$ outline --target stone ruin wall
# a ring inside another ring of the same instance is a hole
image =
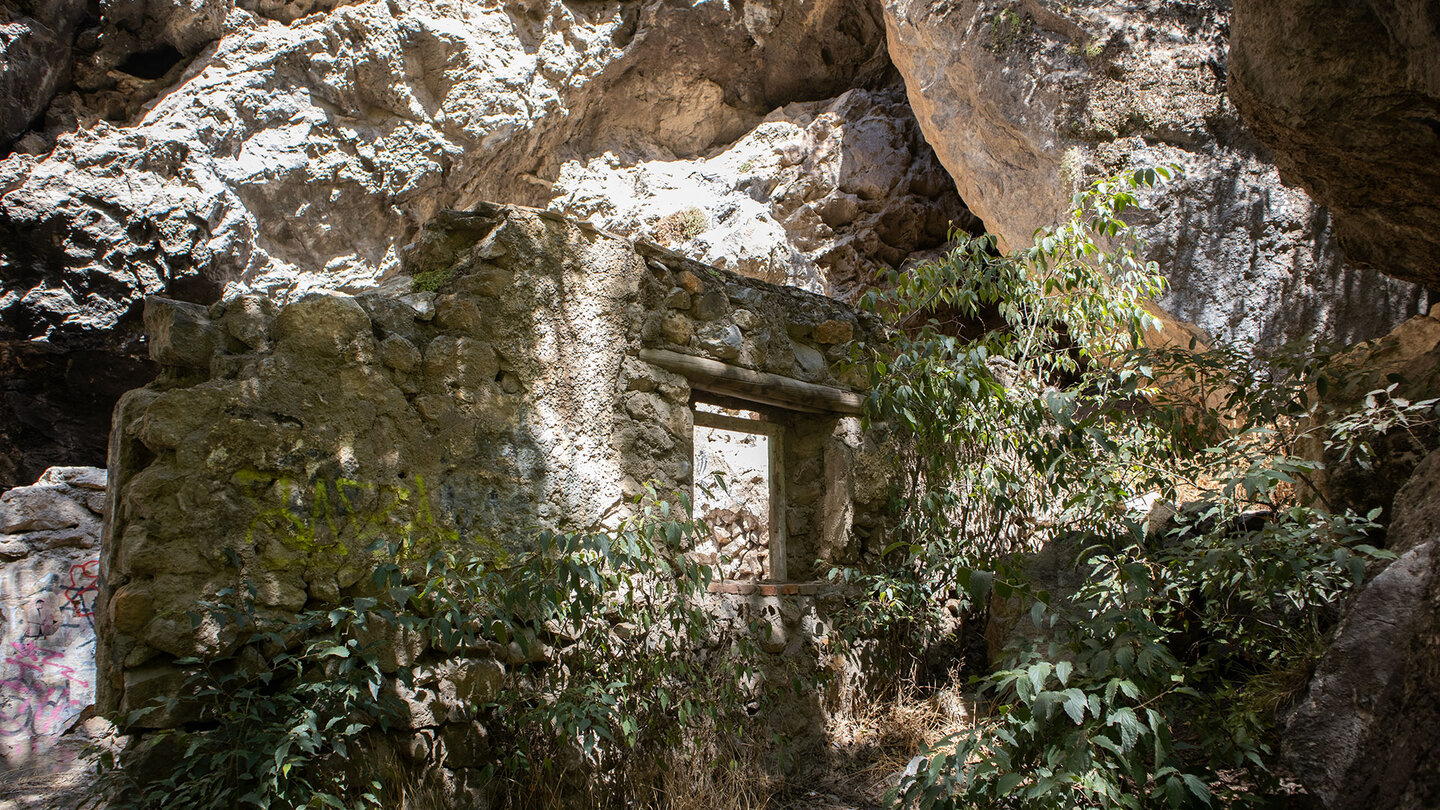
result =
[[[661,349],[810,383],[846,389],[859,383],[845,367],[851,341],[876,327],[835,300],[709,268],[647,243],[635,243],[538,210],[487,204],[470,213],[446,212],[429,226],[405,258],[404,274],[361,294],[318,293],[278,307],[262,296],[243,296],[207,308],[155,298],[146,303],[151,356],[166,369],[155,383],[125,395],[116,411],[110,449],[111,501],[101,565],[98,709],[125,713],[177,692],[184,678],[174,659],[213,652],[225,642],[211,629],[193,629],[186,612],[207,596],[248,579],[264,606],[289,611],[333,603],[366,574],[370,541],[430,522],[470,543],[524,544],[532,527],[587,528],[617,520],[649,481],[662,493],[690,490],[693,389],[688,378],[641,359],[643,350]],[[791,580],[816,576],[816,561],[856,562],[883,549],[881,513],[889,483],[885,460],[852,414],[795,411],[747,402],[782,428],[787,561]],[[764,649],[824,663],[828,619],[840,596],[815,584],[715,588],[719,623],[770,622]],[[418,749],[438,758],[435,740],[466,734],[458,701],[511,662],[471,661],[406,693]],[[390,669],[430,659],[422,647],[399,638],[381,655]],[[147,728],[174,725],[184,717],[159,710],[138,721]]]

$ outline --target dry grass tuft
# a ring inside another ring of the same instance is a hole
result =
[[[739,740],[722,740],[720,733],[708,728],[701,736],[694,738],[680,751],[673,752],[668,756],[660,787],[661,795],[655,806],[660,810],[755,810],[769,806],[780,787],[779,781],[771,774],[760,746],[755,742]]]
[[[837,775],[842,774],[850,793],[863,795],[876,802],[894,784],[897,776],[922,749],[939,745],[946,737],[969,729],[974,715],[970,702],[961,689],[962,679],[953,674],[941,687],[919,686],[911,679],[903,679],[879,693],[853,693],[832,717],[829,732],[838,760]]]
[[[709,229],[710,223],[704,211],[697,207],[691,206],[661,217],[651,225],[651,239],[664,246],[674,246],[684,243]]]

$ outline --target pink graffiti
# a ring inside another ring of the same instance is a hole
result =
[[[62,659],[64,654],[62,651],[43,648],[33,642],[12,642],[11,646],[16,652],[6,657],[5,662],[20,669],[22,673],[29,671],[38,673],[48,669],[56,674],[82,686],[88,687],[89,683],[80,679],[73,668],[55,659]]]
[[[73,668],[62,661],[62,651],[43,648],[32,641],[11,643],[14,652],[5,658],[5,663],[18,669],[18,675],[0,681],[0,733],[7,736],[26,735],[32,736],[59,734],[74,712],[84,708],[85,703],[71,698],[71,684],[86,688],[91,684],[80,678]],[[45,675],[56,678],[59,683],[45,683]]]

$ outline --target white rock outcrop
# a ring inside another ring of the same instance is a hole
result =
[[[534,123],[568,115],[562,95],[567,78],[592,76],[619,56],[609,38],[621,24],[618,15],[593,22],[566,18],[564,10],[527,40],[499,7],[475,10],[446,3],[390,4],[372,1],[309,17],[289,27],[232,8],[220,40],[191,64],[182,82],[130,126],[115,126],[102,121],[60,137],[53,151],[42,157],[15,155],[0,165],[0,198],[7,285],[0,307],[7,322],[22,312],[34,324],[24,336],[34,338],[87,329],[111,330],[140,295],[166,290],[213,299],[227,283],[275,291],[368,283],[394,264],[396,250],[438,206],[463,204],[480,166],[495,160],[506,145],[518,153]],[[22,232],[48,237],[25,244]]]
[[[903,97],[903,88],[878,91],[852,90],[832,100],[794,103],[776,110],[742,138],[712,156],[676,160],[650,160],[626,166],[613,154],[563,165],[550,208],[584,218],[613,231],[657,241],[704,262],[752,276],[849,299],[913,255],[945,245],[950,227],[976,227],[918,128]]]
[[[744,137],[777,107],[883,83],[888,67],[879,8],[866,0],[820,0],[804,4],[521,1],[381,0],[347,3],[330,0],[117,0],[104,4],[99,22],[76,35],[74,79],[0,165],[0,375],[25,383],[0,409],[0,484],[22,484],[60,456],[100,462],[104,435],[85,426],[107,417],[113,396],[78,418],[45,392],[60,368],[78,389],[108,368],[128,368],[127,388],[143,384],[153,370],[143,368],[137,304],[148,293],[210,304],[228,287],[288,300],[316,287],[351,289],[372,284],[396,266],[397,252],[439,208],[468,208],[481,198],[545,205],[562,164],[612,152],[625,164],[692,159]],[[82,370],[70,360],[82,349],[96,362]],[[37,433],[44,447],[14,450]],[[825,248],[809,241],[798,250],[812,254]]]
[[[0,263],[5,280],[0,309],[0,337],[61,339],[78,332],[113,329],[142,294],[159,292],[212,301],[227,284],[292,296],[310,288],[367,285],[395,266],[396,251],[440,207],[463,208],[482,198],[541,203],[562,160],[608,150],[651,157],[690,156],[741,136],[774,107],[812,94],[848,89],[872,64],[885,66],[879,20],[858,15],[842,0],[774,10],[773,19],[712,2],[685,9],[664,4],[524,2],[470,4],[439,0],[405,3],[371,0],[304,17],[288,25],[226,3],[202,2],[204,14],[177,6],[168,17],[144,9],[159,30],[201,31],[169,39],[188,45],[214,28],[218,39],[194,58],[176,85],[131,122],[82,121],[44,156],[14,154],[0,163]],[[839,14],[848,22],[829,31],[824,26]],[[793,47],[809,35],[808,50]]]

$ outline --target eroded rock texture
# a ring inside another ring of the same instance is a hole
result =
[[[1440,288],[1440,122],[1440,6],[1427,0],[1236,0],[1230,59],[1231,92],[1248,125],[1272,151],[1284,177],[1300,183],[1333,213],[1341,247],[1351,261],[1384,273]]]
[[[97,124],[63,137],[43,159],[17,155],[3,165],[3,245],[7,258],[6,325],[30,338],[111,327],[140,294],[163,289],[190,298],[213,298],[232,281],[260,291],[367,283],[395,264],[395,251],[440,207],[465,207],[484,196],[543,203],[549,193],[544,180],[565,158],[619,145],[629,155],[690,155],[741,136],[775,106],[807,96],[824,98],[852,86],[870,64],[885,66],[879,22],[837,2],[774,12],[767,22],[714,3],[687,9],[658,4],[532,2],[486,5],[366,2],[283,25],[234,7],[223,15],[173,11],[173,18],[136,22],[134,30],[197,30],[166,40],[186,44],[219,25],[218,41],[190,64],[182,82],[129,126]],[[783,40],[774,47],[754,41],[751,28]],[[807,34],[817,37],[808,50],[789,47]]]
[[[1411,526],[1405,542],[1412,545],[1359,593],[1334,642],[1319,665],[1305,701],[1292,714],[1285,729],[1284,754],[1306,786],[1330,810],[1362,810],[1379,807],[1419,810],[1440,806],[1440,745],[1434,732],[1440,725],[1440,700],[1434,687],[1440,676],[1440,524],[1423,525],[1424,510],[1411,515],[1401,510],[1418,506],[1397,501],[1397,521]],[[1431,455],[1408,488],[1435,491],[1440,466]]]
[[[917,254],[945,245],[950,227],[979,229],[917,127],[899,86],[880,91],[852,90],[833,100],[794,103],[774,111],[749,133],[717,154],[685,160],[653,160],[625,166],[612,154],[562,166],[551,208],[587,218],[607,229],[655,240],[703,261],[748,275],[850,299]]]
[[[72,41],[86,10],[85,0],[4,0],[0,5],[0,153],[7,149],[15,138],[25,131],[42,112],[56,92],[69,79]]]
[[[137,302],[148,293],[209,304],[231,287],[290,299],[316,287],[353,289],[371,284],[398,265],[397,253],[440,208],[466,208],[483,197],[545,205],[563,164],[610,153],[620,165],[695,159],[743,138],[783,104],[835,98],[854,87],[882,86],[890,75],[879,10],[864,0],[826,0],[814,3],[508,2],[316,2],[135,0],[103,4],[100,21],[76,35],[72,82],[0,167],[0,340],[15,358],[93,350],[134,371],[123,388],[142,383],[149,372],[139,340]],[[945,218],[916,208],[927,198],[954,211],[954,196],[912,179],[913,167],[896,156],[866,155],[901,173],[878,184],[900,195],[891,207],[862,203],[853,228],[803,225],[768,234],[764,250],[813,256],[808,265],[861,275],[898,261],[906,248],[928,246]],[[32,435],[36,395],[21,392],[22,403],[0,414],[0,433]],[[7,448],[5,466],[19,471],[3,483],[22,483],[53,459]],[[0,375],[28,392],[43,386],[28,365],[6,361]],[[98,442],[64,438],[44,444],[51,456],[82,446],[83,460],[98,463]],[[892,98],[861,117],[865,127],[887,114],[902,131],[909,113]],[[919,141],[903,133],[884,143],[919,159]],[[816,138],[845,143],[844,118]],[[95,421],[108,406],[65,418]],[[823,197],[835,184],[828,175],[816,181]],[[878,216],[879,237],[859,232]],[[64,429],[43,421],[41,433],[60,435]],[[800,208],[816,200],[792,194]]]
[[[1269,159],[1251,138],[1225,94],[1227,2],[1137,4],[1095,0],[1059,4],[1034,0],[965,0],[944,4],[912,0],[887,0],[885,7],[891,55],[903,75],[919,122],[971,210],[1009,245],[1026,244],[1035,229],[1055,222],[1066,210],[1071,192],[1095,173],[1108,173],[1128,165],[1181,164],[1186,177],[1149,200],[1154,212],[1139,223],[1152,257],[1168,272],[1173,290],[1162,302],[1169,313],[1220,337],[1276,341],[1316,334],[1345,339],[1377,337],[1416,309],[1420,293],[1414,287],[1356,272],[1341,261],[1326,212],[1298,189],[1285,186]]]

